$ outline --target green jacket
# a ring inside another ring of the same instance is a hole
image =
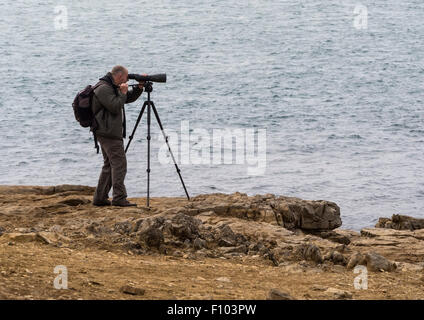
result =
[[[134,102],[139,98],[143,91],[140,87],[136,87],[131,91],[126,94],[121,93],[118,86],[113,83],[112,76],[109,72],[108,74],[100,79],[100,85],[94,90],[94,94],[92,102],[92,108],[95,115],[95,119],[97,123],[97,128],[95,128],[95,135],[113,139],[122,139],[126,137],[126,122],[124,104]]]

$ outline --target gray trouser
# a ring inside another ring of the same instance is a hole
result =
[[[127,171],[127,163],[123,140],[117,140],[98,136],[98,141],[101,147],[104,160],[104,164],[101,172],[96,190],[94,195],[93,202],[97,202],[106,200],[112,187],[113,187],[113,200],[114,202],[126,199],[127,195],[124,182]]]

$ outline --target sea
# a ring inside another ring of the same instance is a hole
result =
[[[311,200],[327,200],[335,202],[340,208],[344,229],[358,230],[374,226],[378,218],[401,214],[424,218],[424,61],[424,2],[420,0],[253,0],[235,1],[231,0],[85,1],[70,0],[46,1],[15,0],[0,2],[0,73],[3,79],[0,88],[0,185],[43,185],[76,184],[95,186],[104,160],[95,152],[92,134],[76,122],[72,107],[74,96],[87,85],[93,85],[115,65],[123,65],[132,73],[149,75],[167,73],[167,83],[154,82],[150,98],[154,103],[190,196],[207,193],[226,193],[241,192],[252,195],[269,193]],[[152,113],[151,133],[150,196],[186,196],[156,119]],[[147,111],[136,129],[128,154],[127,192],[130,197],[146,197],[147,167]],[[147,95],[145,91],[136,102],[126,105],[127,131],[131,135]]]

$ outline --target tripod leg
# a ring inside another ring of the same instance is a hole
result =
[[[149,207],[150,189],[150,143],[151,135],[150,137],[151,117],[151,103],[148,102],[147,113],[147,143],[148,147],[147,154],[147,199],[147,207]]]
[[[140,113],[138,117],[135,125],[131,135],[129,136],[129,140],[125,150],[125,154],[126,153],[134,136],[136,130],[138,126],[143,114],[145,110],[146,106],[148,103],[146,100],[143,105]]]
[[[151,102],[151,105],[155,115],[157,121],[161,130],[166,143],[170,154],[176,168],[176,170],[179,176],[180,180],[182,184],[188,200],[190,200],[189,194],[188,193],[184,182],[181,173],[181,171],[178,166],[175,159],[169,144],[168,139],[168,138],[165,133],[160,119],[157,111],[153,102]]]

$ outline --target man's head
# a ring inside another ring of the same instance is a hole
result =
[[[119,86],[120,84],[125,83],[128,81],[128,71],[125,67],[118,65],[116,66],[114,66],[111,72],[113,79],[114,83]]]

